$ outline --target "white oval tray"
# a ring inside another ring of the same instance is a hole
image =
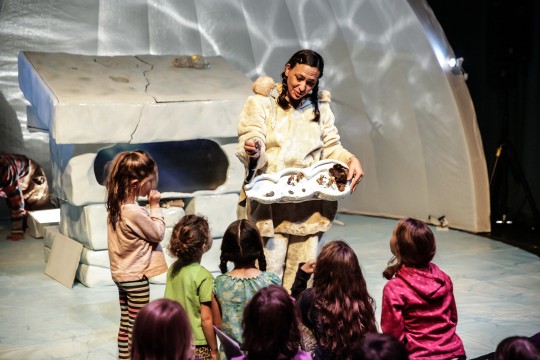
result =
[[[337,163],[348,169],[347,165],[337,160],[322,160],[308,168],[288,168],[273,174],[263,174],[253,178],[251,182],[245,185],[246,196],[251,199],[259,202],[268,204],[273,203],[281,203],[300,202],[319,199],[325,200],[336,201],[347,197],[351,194],[350,181],[348,181],[343,191],[339,190],[336,184],[331,181],[331,176],[328,171]]]

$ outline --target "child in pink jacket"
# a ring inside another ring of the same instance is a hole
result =
[[[399,220],[390,242],[390,247],[394,256],[382,275],[390,281],[384,286],[382,303],[381,326],[383,333],[391,334],[404,343],[411,359],[429,359],[433,360],[456,359],[466,359],[465,352],[461,339],[456,332],[456,328],[458,317],[451,278],[431,262],[436,252],[435,238],[429,227],[422,222],[411,218]]]

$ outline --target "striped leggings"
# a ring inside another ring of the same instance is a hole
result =
[[[131,357],[132,331],[135,319],[140,309],[149,303],[149,296],[150,290],[148,278],[143,278],[142,280],[125,282],[116,282],[119,292],[119,298],[121,314],[120,321],[120,325],[118,335],[118,339],[119,359],[130,359]]]

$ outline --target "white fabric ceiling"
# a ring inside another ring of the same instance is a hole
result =
[[[485,160],[472,103],[463,76],[450,73],[446,60],[454,55],[432,13],[424,0],[353,0],[345,1],[317,0],[187,0],[177,1],[129,0],[2,0],[0,4],[0,133],[3,150],[28,154],[46,166],[48,162],[48,134],[30,133],[26,127],[26,101],[18,86],[16,56],[23,50],[74,53],[92,55],[184,54],[221,55],[251,79],[264,74],[278,79],[285,62],[299,48],[312,48],[321,53],[327,63],[321,86],[332,93],[332,104],[344,145],[361,159],[367,176],[356,193],[340,203],[341,210],[388,217],[410,216],[425,220],[431,215],[438,217],[445,215],[451,227],[476,232],[489,232],[489,190]]]

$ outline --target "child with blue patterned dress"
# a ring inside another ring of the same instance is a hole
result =
[[[281,280],[274,274],[266,271],[266,259],[264,253],[264,246],[262,238],[255,224],[251,221],[244,219],[232,222],[224,234],[221,246],[220,269],[223,274],[216,277],[214,284],[214,293],[219,305],[222,321],[222,331],[239,343],[242,341],[242,317],[245,306],[258,290],[272,284],[281,285]],[[227,262],[231,262],[235,265],[232,270],[228,271]],[[255,265],[258,260],[258,269]]]

